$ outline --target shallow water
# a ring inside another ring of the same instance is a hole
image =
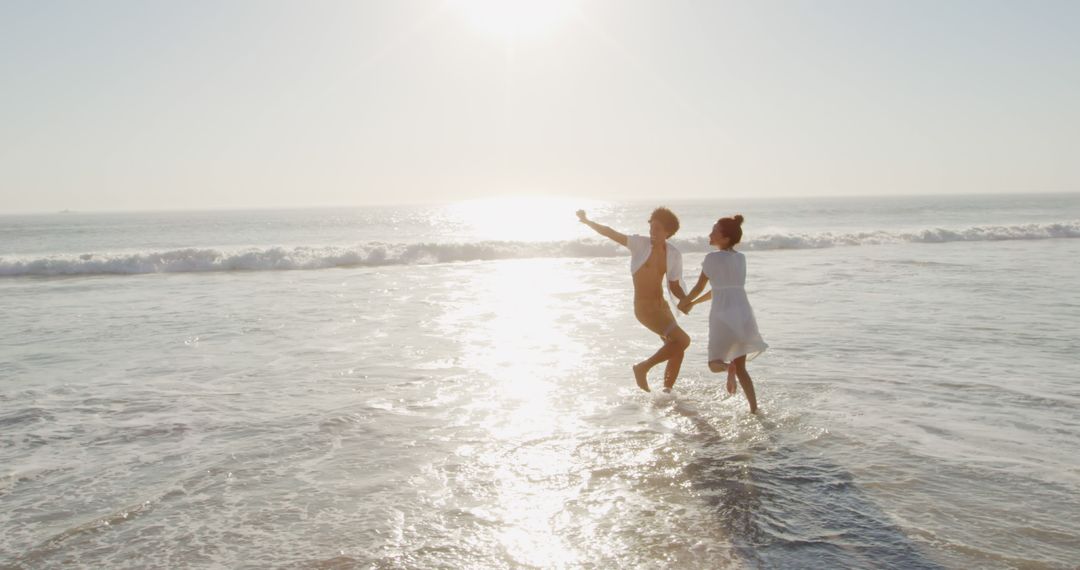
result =
[[[315,271],[228,271],[0,278],[0,509],[0,566],[29,567],[627,567],[1068,568],[1080,558],[1080,429],[1076,323],[1080,321],[1080,293],[1076,287],[1080,240],[1063,238],[930,243],[907,241],[822,248],[748,250],[749,295],[770,350],[750,364],[763,412],[756,417],[705,368],[706,311],[680,321],[694,339],[674,396],[638,392],[628,368],[658,347],[632,317],[627,258],[606,255],[424,264],[359,265]],[[693,277],[705,251],[686,253],[687,278]]]

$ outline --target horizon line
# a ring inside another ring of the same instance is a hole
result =
[[[493,200],[504,198],[571,200],[579,199],[583,202],[621,203],[680,204],[727,199],[762,201],[772,201],[802,199],[886,199],[928,197],[1026,196],[1046,196],[1080,194],[1080,189],[1068,190],[1023,192],[1013,191],[949,192],[945,193],[925,192],[877,194],[873,195],[851,194],[836,194],[749,196],[741,195],[721,197],[708,197],[698,196],[656,200],[643,198],[613,200],[589,197],[574,197],[563,195],[526,194],[515,196],[484,196],[446,200],[415,201],[357,204],[332,203],[328,204],[258,206],[214,206],[200,207],[128,208],[76,209],[67,208],[0,211],[0,216],[30,216],[79,214],[188,213],[341,209],[394,208],[433,206],[439,207],[475,201]]]

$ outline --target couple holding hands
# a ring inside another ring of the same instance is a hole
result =
[[[745,291],[746,269],[745,256],[732,248],[741,241],[743,217],[739,215],[718,219],[709,235],[709,243],[718,249],[706,255],[697,284],[687,293],[682,280],[682,253],[666,241],[679,230],[679,219],[666,207],[653,210],[649,220],[649,236],[626,235],[588,219],[583,209],[576,212],[579,220],[600,234],[630,249],[635,316],[649,330],[659,335],[664,344],[654,355],[632,367],[638,387],[649,392],[647,374],[658,363],[667,362],[664,375],[664,392],[670,392],[677,378],[690,338],[679,326],[664,297],[664,283],[678,302],[678,309],[687,314],[694,305],[711,299],[709,327],[708,366],[713,373],[727,372],[727,392],[735,394],[737,378],[746,395],[752,414],[757,412],[756,396],[751,378],[746,369],[746,362],[764,351],[768,345],[763,341]],[[711,290],[700,296],[707,283],[711,283]]]

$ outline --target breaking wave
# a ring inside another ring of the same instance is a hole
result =
[[[627,252],[613,243],[593,238],[586,240],[539,242],[495,241],[470,243],[366,244],[353,247],[275,247],[228,250],[189,248],[157,252],[113,253],[51,256],[34,258],[0,257],[0,276],[45,276],[289,270],[321,269],[339,267],[431,264],[455,262],[539,258],[587,258],[624,256]],[[749,250],[815,249],[842,246],[858,246],[894,243],[932,243],[1080,238],[1080,221],[1056,223],[1003,226],[978,226],[957,230],[933,228],[909,232],[876,231],[848,233],[780,233],[759,235],[742,243],[740,249]],[[706,238],[672,240],[683,252],[702,252],[710,250]]]

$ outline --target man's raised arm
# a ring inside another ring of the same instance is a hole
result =
[[[577,215],[580,221],[588,226],[598,233],[624,246],[627,246],[627,236],[607,226],[599,224],[588,219],[584,210],[578,210]]]

